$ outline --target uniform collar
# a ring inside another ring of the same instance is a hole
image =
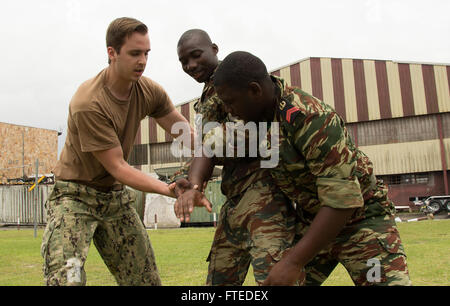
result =
[[[280,115],[278,109],[279,104],[282,100],[285,95],[286,85],[284,79],[281,78],[273,75],[270,75],[270,76],[272,80],[275,85],[276,94],[277,98],[276,108],[274,112],[274,117],[273,121],[276,122],[280,122],[281,120]]]
[[[203,101],[205,97],[208,93],[209,91],[210,93],[214,85],[213,78],[214,74],[217,70],[219,66],[221,63],[221,61],[219,61],[218,64],[211,75],[208,81],[206,81],[203,89],[201,99],[199,100]]]
[[[206,82],[205,83],[205,88],[207,87],[211,87],[215,84],[213,82],[214,76],[214,75],[216,72],[218,68],[222,61],[218,61],[218,64],[211,75],[208,81]]]

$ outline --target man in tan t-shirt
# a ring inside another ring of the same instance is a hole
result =
[[[134,198],[123,185],[127,185],[138,190],[174,197],[173,190],[165,183],[149,176],[130,166],[126,161],[132,148],[141,120],[148,116],[154,117],[158,124],[174,137],[179,135],[170,132],[172,125],[177,122],[189,123],[174,107],[169,97],[162,87],[150,79],[142,76],[146,65],[150,44],[146,25],[132,18],[118,18],[109,25],[106,38],[109,66],[97,75],[80,86],[70,102],[66,143],[54,171],[57,182],[47,204],[48,220],[41,249],[44,260],[44,276],[47,285],[84,285],[86,281],[84,265],[92,238],[107,267],[120,285],[161,285],[152,248],[146,231],[132,205]]]

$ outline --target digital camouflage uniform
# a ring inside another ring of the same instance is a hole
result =
[[[290,199],[296,202],[296,210],[300,219],[298,233],[304,234],[321,207],[326,206],[339,209],[357,208],[355,212],[343,230],[333,242],[316,256],[305,268],[307,285],[321,285],[339,262],[346,268],[356,285],[409,285],[410,281],[405,254],[394,219],[395,206],[387,197],[387,187],[374,176],[372,164],[368,157],[356,147],[348,133],[343,120],[330,106],[297,88],[286,86],[281,78],[272,77],[280,96],[274,121],[279,123],[280,128],[279,157],[280,162],[271,172],[277,184]],[[374,281],[375,276],[368,279],[367,274],[372,275],[373,259],[378,260],[381,264],[379,277]]]
[[[86,285],[86,277],[84,266],[92,239],[98,251],[119,285],[161,285],[153,251],[148,235],[133,205],[135,198],[134,192],[127,189],[105,193],[84,185],[78,184],[73,182],[57,181],[46,205],[48,220],[46,228],[44,232],[41,253],[44,259],[44,277],[47,285]]]
[[[221,189],[226,198],[226,202],[222,206],[211,250],[207,260],[209,264],[207,280],[207,285],[243,285],[250,263],[252,265],[256,282],[261,283],[265,280],[271,267],[279,261],[284,251],[293,245],[295,230],[295,212],[290,200],[286,197],[274,183],[269,169],[260,169],[260,160],[256,158],[217,158],[217,163],[223,165]],[[211,81],[206,83],[201,97],[194,107],[197,113],[203,116],[202,121],[195,124],[204,126],[209,122],[219,122],[225,128],[225,122],[235,122],[224,110],[223,103],[216,94]],[[210,137],[215,137],[213,133],[209,133],[203,138],[204,142]]]

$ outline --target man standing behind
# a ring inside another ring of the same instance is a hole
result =
[[[209,264],[207,285],[243,285],[250,264],[252,264],[256,282],[261,284],[267,276],[272,266],[278,262],[282,255],[293,243],[295,231],[295,213],[289,201],[276,186],[271,178],[269,169],[260,169],[261,160],[259,158],[247,159],[233,157],[229,158],[213,158],[212,162],[223,165],[221,189],[227,200],[221,208],[219,220],[208,260]],[[202,127],[209,122],[216,122],[223,125],[228,122],[236,122],[224,110],[223,103],[218,97],[212,85],[212,76],[219,64],[217,56],[218,46],[212,43],[208,34],[202,30],[194,29],[184,33],[179,40],[177,50],[180,62],[184,71],[198,82],[205,84],[201,97],[194,107],[198,115],[202,115]],[[200,163],[209,160],[195,157],[189,171],[190,183],[185,180],[177,180],[177,193],[188,187],[179,197],[175,207],[176,215],[182,220],[188,220],[193,208],[192,203],[208,203],[201,192],[205,182],[210,178],[211,172],[202,170],[214,168],[203,167]],[[197,190],[191,187],[196,185],[200,187]]]
[[[148,78],[142,76],[150,49],[150,42],[146,25],[132,18],[120,18],[113,21],[108,28],[106,38],[109,66],[93,78],[83,83],[72,98],[69,108],[67,140],[54,171],[57,182],[47,204],[48,222],[44,233],[41,253],[44,258],[44,276],[47,285],[86,285],[84,266],[92,238],[107,267],[120,285],[160,285],[161,283],[149,237],[132,204],[135,199],[123,185],[146,192],[152,192],[174,197],[173,191],[168,185],[143,173],[129,165],[126,161],[132,148],[141,120],[147,116],[152,116],[168,133],[175,122],[188,122],[175,109],[169,97],[160,85]]]

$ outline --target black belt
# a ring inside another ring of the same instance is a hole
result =
[[[114,191],[119,191],[123,190],[123,186],[124,187],[122,184],[117,184],[110,187],[105,187],[95,186],[97,187],[89,186],[99,191],[106,193]]]
[[[123,190],[124,186],[123,184],[115,184],[111,186],[98,186],[89,184],[85,182],[76,181],[72,181],[72,182],[83,185],[94,189],[101,192],[106,193],[114,191],[119,191]]]

